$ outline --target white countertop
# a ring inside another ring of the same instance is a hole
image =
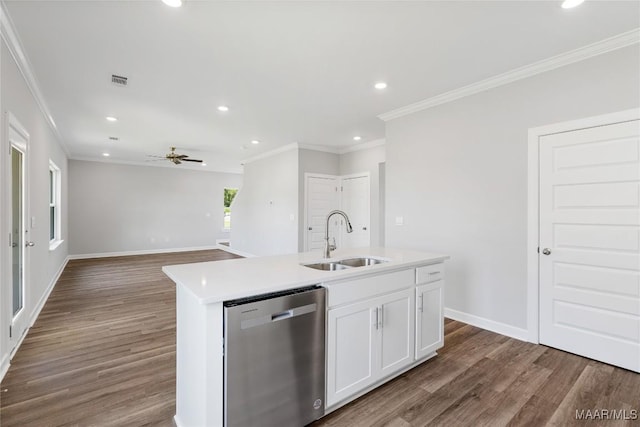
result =
[[[324,283],[379,272],[418,265],[441,262],[450,257],[446,255],[378,247],[374,248],[340,249],[333,252],[330,260],[324,259],[319,251],[296,254],[236,259],[166,266],[161,269],[179,286],[184,286],[197,296],[201,303],[206,304],[218,302],[310,285]],[[340,260],[355,257],[366,257],[383,258],[390,261],[380,264],[334,271],[322,271],[303,266],[302,264]]]

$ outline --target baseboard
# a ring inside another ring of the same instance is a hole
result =
[[[67,265],[71,257],[67,256],[65,260],[50,282],[46,290],[42,296],[31,316],[30,320],[29,327],[33,326],[50,295]]]
[[[10,359],[8,354],[5,354],[3,358],[1,363],[0,364],[0,381],[2,381],[8,370],[10,366]]]
[[[205,250],[222,249],[217,245],[212,246],[204,246],[196,247],[178,248],[156,249],[132,251],[112,252],[85,254],[80,254],[70,255],[69,259],[73,260],[80,259],[103,258],[125,256],[146,255],[180,252],[198,251]]]
[[[221,244],[217,246],[217,248],[236,255],[241,256],[245,258],[251,258],[256,257],[256,255],[245,252],[244,252]]]
[[[522,341],[528,342],[529,334],[528,330],[516,327],[503,323],[495,321],[463,312],[448,308],[444,308],[444,316],[448,318],[472,325],[477,327]]]

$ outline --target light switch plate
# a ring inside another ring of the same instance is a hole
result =
[[[395,224],[398,226],[402,226],[404,224],[404,220],[403,216],[397,216],[395,219]]]

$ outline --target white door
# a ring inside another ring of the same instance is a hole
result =
[[[443,346],[443,340],[444,330],[443,320],[444,316],[443,311],[443,280],[438,281],[419,286],[416,289],[416,360],[432,355],[435,351]]]
[[[632,370],[640,373],[640,121],[625,122],[540,137],[540,199],[539,311],[540,343]]]
[[[376,341],[375,333],[377,325],[371,300],[362,302],[328,311],[327,325],[328,329],[327,336],[331,338],[327,343],[327,400],[326,405],[329,407],[347,398],[368,386],[376,380],[377,352],[373,351]]]
[[[343,177],[341,185],[342,189],[341,195],[341,208],[349,216],[353,229],[353,233],[347,233],[344,226],[340,227],[342,247],[349,248],[362,247],[366,247],[370,246],[370,190],[369,175],[363,175]]]
[[[10,352],[14,351],[26,330],[28,323],[26,304],[26,294],[28,287],[28,269],[30,254],[29,248],[34,245],[29,236],[29,224],[28,187],[27,183],[28,171],[28,147],[29,135],[11,114],[7,114],[8,132],[9,145],[8,150],[9,193],[11,211],[9,217],[10,242],[11,246],[10,256],[11,260],[9,294],[11,321],[9,333]]]
[[[305,251],[322,250],[324,247],[324,240],[326,224],[326,216],[331,210],[338,209],[339,204],[338,193],[338,178],[330,176],[308,175],[306,181],[306,196],[305,200],[306,212],[306,228]],[[338,219],[334,216],[330,229],[330,235],[335,237],[338,223]]]
[[[414,358],[414,289],[407,289],[384,297],[380,302],[378,315],[380,336],[380,376],[383,377],[391,374],[411,364]]]

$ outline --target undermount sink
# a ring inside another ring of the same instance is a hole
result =
[[[340,264],[345,265],[351,267],[357,267],[374,265],[383,263],[388,261],[374,258],[364,257],[362,258],[352,258],[339,261]]]
[[[336,262],[325,262],[327,263],[322,263],[306,264],[303,266],[319,270],[329,271],[333,271],[346,269],[350,267],[346,266]]]
[[[359,258],[351,258],[343,260],[337,261],[316,263],[310,264],[302,264],[306,267],[326,271],[333,271],[346,269],[354,267],[370,266],[387,262],[387,260],[373,258],[367,257],[361,257]]]

